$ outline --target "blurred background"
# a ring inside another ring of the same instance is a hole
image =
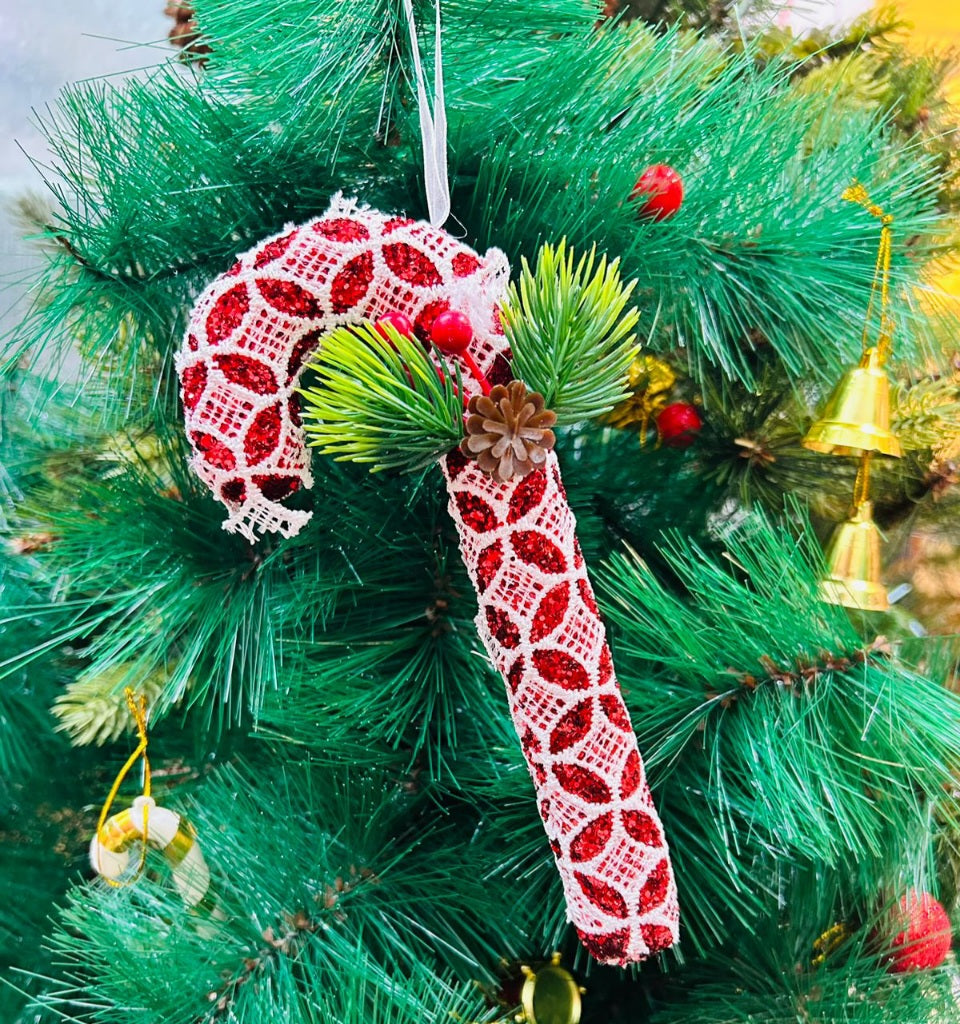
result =
[[[55,102],[59,89],[68,82],[97,77],[132,73],[156,63],[171,52],[166,39],[170,24],[160,0],[86,0],[81,5],[74,0],[32,0],[28,3],[0,3],[0,216],[0,285],[8,285],[0,295],[0,331],[13,325],[24,305],[23,289],[15,287],[35,260],[29,245],[22,240],[23,230],[16,221],[14,206],[26,193],[43,194],[43,182],[26,154],[43,163],[44,146],[36,126],[37,115],[42,116],[45,106]]]

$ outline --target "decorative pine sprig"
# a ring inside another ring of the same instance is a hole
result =
[[[312,368],[319,376],[319,385],[299,391],[305,400],[304,423],[309,443],[337,460],[370,463],[372,472],[388,469],[411,471],[425,467],[458,444],[463,434],[462,382],[458,371],[437,356],[439,367],[418,341],[401,336],[392,326],[385,325],[386,340],[370,322],[347,328],[338,328],[326,337]]]
[[[152,707],[159,699],[168,681],[168,674],[160,671],[145,676],[137,672],[137,665],[121,664],[97,673],[85,674],[74,680],[56,700],[51,710],[58,721],[55,731],[67,733],[74,745],[104,744],[116,740],[126,731],[132,731],[133,725],[123,694],[123,687],[135,679],[137,691],[145,696],[148,707]]]
[[[609,263],[604,255],[598,262],[595,247],[575,262],[575,253],[562,241],[555,247],[546,244],[540,252],[534,272],[524,258],[519,284],[511,287],[502,311],[503,326],[510,342],[515,376],[544,395],[545,405],[557,414],[559,423],[569,423],[601,415],[628,396],[627,372],[638,350],[633,332],[639,317],[636,307],[627,308],[635,283],[623,284],[619,272],[619,258]]]

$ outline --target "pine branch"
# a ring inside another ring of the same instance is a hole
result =
[[[326,337],[310,368],[318,373],[319,386],[299,390],[305,401],[305,429],[309,442],[334,459],[371,464],[371,472],[387,469],[416,470],[428,466],[457,445],[463,434],[461,377],[438,355],[439,367],[426,353],[418,340],[402,337],[392,326],[385,326],[386,340],[378,332],[378,327],[367,323],[348,328],[338,328]]]
[[[546,244],[539,253],[535,272],[523,258],[519,286],[512,285],[501,315],[511,349],[515,375],[544,396],[545,406],[555,412],[560,423],[601,416],[629,394],[627,371],[638,350],[632,331],[639,319],[636,308],[627,308],[635,283],[621,284],[618,258],[608,264],[605,255],[597,264],[595,248],[575,262],[575,256],[563,240],[554,248]]]
[[[388,974],[398,1001],[385,1019],[405,1022],[431,1015],[435,1007],[421,1004],[417,996],[463,1007],[463,992],[453,993],[442,961],[451,958],[459,964],[492,963],[517,940],[516,930],[507,920],[484,917],[488,904],[479,885],[464,902],[462,871],[479,878],[480,849],[419,813],[428,805],[422,797],[407,794],[383,775],[324,773],[296,763],[276,772],[271,786],[263,787],[262,769],[227,767],[205,784],[188,814],[213,877],[208,906],[187,911],[167,881],[144,875],[128,888],[114,889],[95,882],[72,890],[52,942],[63,971],[43,1003],[70,1009],[72,999],[88,1008],[72,1020],[129,1021],[131,1004],[139,1008],[133,1019],[189,1024],[218,1021],[302,1020],[287,1014],[327,990],[321,1005],[339,1009],[365,986]],[[448,915],[454,899],[464,916]]]
[[[852,856],[877,866],[903,855],[904,826],[925,820],[927,808],[951,787],[949,766],[960,741],[958,699],[935,680],[926,679],[895,660],[863,655],[863,644],[841,608],[821,602],[817,591],[821,558],[808,532],[798,543],[779,522],[754,513],[724,536],[726,566],[692,543],[670,534],[661,551],[685,594],[672,591],[640,561],[617,556],[602,581],[610,617],[619,625],[618,656],[634,675],[629,702],[638,712],[638,729],[653,776],[676,765],[696,772],[710,812],[736,830],[746,829],[786,856],[821,857],[828,864]],[[791,517],[804,521],[796,506]]]

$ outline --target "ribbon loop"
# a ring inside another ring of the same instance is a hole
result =
[[[439,228],[448,219],[451,209],[447,157],[447,130],[442,63],[441,22],[439,0],[436,2],[433,112],[430,108],[413,9],[412,0],[404,0],[404,8],[410,37],[418,104],[424,167],[425,185],[430,225]]]
[[[881,234],[862,338],[862,348],[865,353],[869,346],[869,329],[871,324],[875,299],[878,291],[880,292],[880,321],[877,351],[881,364],[887,359],[892,343],[893,321],[889,314],[889,280],[892,251],[892,225],[894,217],[872,202],[866,188],[857,180],[841,194],[843,199],[861,206],[881,222]]]

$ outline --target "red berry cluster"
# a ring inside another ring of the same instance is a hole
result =
[[[430,328],[430,342],[444,354],[458,356],[477,381],[485,395],[490,393],[490,384],[482,373],[468,349],[474,335],[472,324],[465,314],[452,310],[446,310],[435,317]],[[375,324],[376,331],[383,339],[389,341],[388,327],[392,327],[401,336],[412,338],[415,334],[414,327],[409,318],[400,312],[390,311],[378,319]]]

